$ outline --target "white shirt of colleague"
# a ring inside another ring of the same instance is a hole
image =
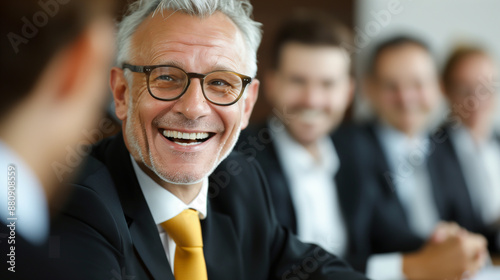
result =
[[[439,216],[432,191],[432,187],[426,161],[428,154],[428,150],[429,140],[425,137],[420,137],[410,138],[386,124],[380,123],[376,128],[376,134],[381,145],[388,162],[389,167],[395,178],[394,183],[395,191],[407,214],[410,226],[414,233],[422,238],[427,239],[432,233],[439,220]],[[378,280],[393,279],[405,279],[402,269],[402,255],[399,253],[390,253],[386,254],[377,254],[370,257],[367,264],[367,276],[372,279]],[[401,170],[411,170],[411,172],[405,172],[401,174]]]
[[[300,144],[293,139],[283,126],[275,129],[271,130],[278,157],[282,165],[289,184],[291,197],[294,205],[297,222],[297,234],[299,239],[304,242],[317,244],[329,252],[339,256],[345,255],[347,244],[347,233],[338,201],[337,189],[334,178],[339,168],[339,160],[332,141],[326,136],[318,141],[319,154],[321,158],[317,160]]]

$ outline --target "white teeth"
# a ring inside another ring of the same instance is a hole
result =
[[[323,112],[319,110],[304,110],[299,113],[299,117],[302,121],[307,122],[313,122],[317,120],[317,118],[323,115]]]
[[[189,140],[204,139],[208,138],[209,136],[209,134],[205,132],[197,133],[185,133],[176,131],[164,130],[163,131],[163,135],[166,137],[181,139]]]
[[[200,144],[203,142],[197,142],[187,143],[174,141],[175,143],[181,145],[186,146],[188,146]]]

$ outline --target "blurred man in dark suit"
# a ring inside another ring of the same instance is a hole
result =
[[[188,280],[219,279],[293,279],[297,278],[320,279],[366,279],[338,259],[316,246],[302,243],[292,234],[280,226],[274,215],[265,181],[258,166],[231,152],[242,128],[246,127],[257,96],[259,81],[253,78],[257,74],[256,53],[261,37],[260,24],[251,19],[252,7],[248,1],[230,0],[217,1],[161,0],[135,2],[118,27],[118,67],[112,68],[110,79],[117,115],[123,122],[123,133],[102,142],[94,148],[81,178],[73,185],[75,197],[64,210],[64,214],[52,230],[61,237],[61,259],[58,263],[72,268],[71,279],[110,279],[117,274],[123,278]]]
[[[494,114],[497,107],[498,81],[498,74],[494,59],[482,48],[465,46],[457,49],[450,56],[444,67],[442,78],[443,91],[450,105],[451,113],[445,126],[438,132],[443,133],[444,142],[437,146],[437,152],[442,154],[447,168],[444,172],[455,180],[452,185],[455,196],[461,206],[461,225],[472,231],[484,234],[488,239],[491,251],[500,251],[500,179],[498,171],[500,167],[500,136],[494,128]]]
[[[316,13],[310,14],[306,13],[298,15],[283,24],[276,37],[274,49],[274,67],[266,79],[267,88],[266,95],[273,107],[273,115],[266,124],[252,126],[242,132],[237,149],[248,156],[249,160],[257,160],[262,166],[270,184],[273,203],[280,222],[298,234],[302,240],[319,244],[331,252],[346,258],[356,269],[366,272],[369,277],[376,279],[399,279],[405,277],[412,279],[437,279],[460,274],[468,268],[436,266],[431,257],[444,260],[446,254],[458,252],[456,256],[457,260],[463,257],[460,245],[446,244],[440,248],[430,245],[416,253],[404,254],[424,246],[424,239],[419,237],[409,228],[403,226],[406,220],[399,220],[401,213],[400,208],[393,208],[395,199],[388,203],[384,196],[385,192],[379,182],[371,160],[384,160],[384,155],[373,154],[373,142],[363,131],[348,125],[342,126],[330,138],[329,134],[338,126],[352,97],[353,84],[350,72],[349,46],[351,46],[349,32],[330,17]],[[436,73],[429,55],[424,51],[423,56],[413,59],[420,65],[411,64],[407,66],[432,75],[429,86],[437,87]],[[462,231],[455,225],[443,223],[436,232],[436,236]],[[438,91],[427,90],[425,93],[430,95],[430,107],[436,102]],[[482,247],[482,238],[471,238],[470,246]],[[425,121],[415,121],[410,125],[415,129]],[[422,113],[421,119],[426,119],[429,114],[428,111]],[[430,226],[429,236],[438,222]],[[401,63],[408,64],[407,60],[403,58]],[[466,265],[476,264],[467,260]],[[393,67],[396,72],[402,67]],[[389,255],[384,253],[401,252]],[[399,121],[401,116],[393,117]],[[396,218],[390,217],[395,212]]]
[[[428,128],[431,115],[439,101],[439,86],[436,68],[428,47],[419,40],[408,37],[395,37],[380,44],[375,50],[367,68],[364,91],[376,115],[376,121],[365,125],[362,130],[364,137],[370,145],[370,152],[359,157],[374,159],[368,168],[375,177],[379,196],[374,221],[378,224],[375,235],[379,241],[374,245],[387,253],[400,251],[406,254],[388,254],[372,259],[373,263],[387,262],[400,263],[403,275],[394,274],[390,277],[405,277],[409,279],[444,279],[452,277],[461,277],[465,273],[474,273],[482,266],[486,258],[486,240],[481,236],[469,233],[455,224],[439,224],[440,221],[460,221],[460,206],[453,197],[455,193],[450,188],[453,178],[444,174],[442,159],[435,149],[441,140],[438,135],[428,136]]]
[[[111,1],[44,1],[10,1],[2,4],[1,14],[2,22],[1,26],[0,107],[0,204],[1,229],[0,233],[1,259],[0,274],[2,279],[27,279],[28,275],[34,275],[51,270],[43,267],[46,263],[37,259],[38,254],[49,254],[45,251],[39,252],[38,247],[47,242],[49,233],[49,206],[53,205],[58,197],[65,193],[63,181],[52,165],[57,162],[65,162],[69,149],[75,149],[85,138],[81,131],[93,129],[102,111],[105,99],[105,74],[111,60],[113,45],[113,26],[111,18]],[[76,164],[66,168],[74,170]]]
[[[262,166],[270,185],[274,207],[280,223],[293,231],[302,241],[316,243],[333,253],[346,258],[356,267],[357,262],[350,253],[363,248],[359,239],[349,240],[352,234],[358,236],[367,230],[360,229],[343,216],[364,212],[357,208],[369,209],[370,201],[366,196],[369,192],[362,192],[351,195],[355,203],[343,203],[349,200],[346,196],[351,189],[337,189],[338,180],[351,179],[337,176],[344,155],[348,156],[349,144],[340,150],[335,146],[329,134],[342,120],[344,113],[352,98],[354,83],[351,73],[351,59],[347,47],[352,44],[351,34],[347,27],[337,21],[329,15],[318,11],[300,11],[284,22],[277,32],[273,48],[273,67],[266,75],[266,98],[273,107],[273,114],[265,124],[254,125],[244,130],[236,147],[252,161],[256,159]]]

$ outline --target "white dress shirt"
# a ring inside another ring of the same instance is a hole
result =
[[[49,228],[49,216],[48,207],[43,187],[36,176],[28,165],[13,151],[1,141],[0,142],[0,217],[3,223],[8,224],[15,221],[15,232],[33,244],[39,245],[48,239]],[[15,189],[16,195],[10,201],[15,201],[15,212],[11,213],[8,207],[8,176],[8,165],[15,165]]]
[[[131,158],[132,164],[140,186],[154,220],[157,225],[158,232],[168,260],[173,273],[176,243],[171,239],[160,224],[176,216],[186,209],[193,209],[199,212],[200,219],[206,219],[207,213],[208,178],[205,178],[202,183],[202,187],[199,193],[191,203],[187,204],[158,184],[141,169],[132,157]]]
[[[423,137],[409,138],[404,134],[385,124],[379,124],[376,128],[376,134],[381,144],[384,153],[387,159],[392,176],[396,194],[404,208],[409,222],[410,227],[415,234],[425,239],[427,239],[432,233],[439,220],[439,216],[432,191],[432,187],[428,170],[427,169],[427,160],[429,143],[427,138]],[[367,276],[375,280],[392,279],[405,279],[404,275],[402,271],[402,255],[398,253],[391,253],[387,254],[374,255],[369,258],[367,266]]]
[[[451,131],[450,138],[455,149],[471,198],[474,209],[482,219],[485,224],[490,225],[494,223],[500,219],[500,145],[498,141],[493,135],[482,142],[476,143],[467,128],[461,126]]]
[[[347,234],[338,200],[337,191],[334,177],[339,168],[339,160],[333,144],[330,138],[324,137],[317,142],[320,157],[319,161],[315,160],[311,154],[301,145],[292,138],[286,129],[272,131],[278,156],[290,185],[290,191],[295,211],[297,222],[297,234],[299,239],[304,242],[318,244],[327,251],[340,256],[344,256],[347,245]]]

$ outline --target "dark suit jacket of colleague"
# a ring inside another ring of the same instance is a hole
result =
[[[444,186],[451,195],[453,201],[453,205],[456,205],[454,212],[455,216],[453,218],[458,224],[470,231],[484,235],[488,240],[489,251],[499,252],[499,245],[497,236],[499,232],[499,228],[494,228],[494,225],[487,225],[483,222],[481,217],[474,208],[472,202],[471,197],[458,156],[456,152],[456,148],[450,138],[450,134],[453,127],[450,125],[443,125],[432,133],[440,140],[436,142],[435,158],[439,159],[439,164],[434,168],[438,168],[438,174],[445,178],[443,182]],[[500,137],[496,136],[495,139],[500,142]]]
[[[356,269],[365,272],[367,259],[372,252],[372,238],[370,234],[378,228],[377,221],[373,220],[375,198],[374,189],[363,168],[366,154],[366,146],[361,142],[365,139],[359,137],[356,130],[349,126],[343,126],[333,135],[332,139],[340,161],[340,167],[334,179],[337,189],[338,201],[348,236],[345,259]],[[257,160],[262,167],[270,188],[271,195],[277,217],[281,224],[293,232],[297,233],[296,211],[291,198],[289,180],[286,176],[276,150],[275,146],[280,144],[273,141],[271,129],[285,129],[275,126],[262,125],[253,125],[244,130],[240,136],[236,149],[252,160]],[[360,157],[353,156],[360,153]]]
[[[124,143],[122,133],[110,139],[106,139],[95,147],[84,169],[82,178],[73,185],[74,196],[53,228],[52,235],[60,236],[61,257],[56,263],[73,268],[74,273],[67,279],[122,279],[174,279],[155,224],[133,170],[129,153]],[[207,218],[201,221],[205,257],[209,279],[219,280],[250,279],[299,279],[308,275],[310,279],[332,279],[345,280],[366,278],[354,272],[336,257],[327,254],[318,247],[301,243],[288,231],[279,226],[272,209],[266,184],[258,166],[233,152],[210,177],[207,211]]]
[[[417,250],[425,244],[426,240],[418,236],[412,231],[404,208],[396,192],[392,181],[395,173],[390,168],[385,154],[375,131],[375,123],[360,125],[343,125],[331,136],[340,161],[340,167],[335,177],[339,203],[348,235],[348,242],[346,260],[359,271],[365,271],[368,257],[372,254],[398,252],[406,253]],[[445,137],[440,132],[430,136],[431,150],[426,162],[431,181],[433,195],[440,220],[454,221],[472,231],[485,233],[484,228],[478,225],[478,219],[472,215],[472,209],[466,188],[455,158],[450,157],[449,144],[443,143]],[[280,144],[273,142],[268,125],[258,125],[250,127],[243,131],[236,149],[251,159],[256,159],[261,165],[269,183],[276,214],[281,224],[296,233],[297,229],[294,205],[291,198],[288,182],[276,152],[275,145]]]
[[[416,250],[425,244],[425,240],[414,234],[410,227],[408,218],[394,187],[392,179],[395,173],[389,166],[388,161],[375,131],[376,127],[374,122],[358,126],[359,134],[366,139],[365,143],[369,144],[368,148],[369,152],[365,155],[355,155],[371,159],[369,170],[376,179],[377,190],[379,195],[374,219],[379,229],[372,239],[380,241],[373,244],[377,251],[399,251],[406,252]],[[444,143],[446,136],[439,130],[429,136],[429,152],[425,162],[430,178],[433,197],[438,213],[439,219],[443,221],[454,221],[468,229],[474,231],[477,225],[477,220],[471,216],[471,209],[470,200],[467,196],[463,178],[456,164],[449,155],[449,147]]]

